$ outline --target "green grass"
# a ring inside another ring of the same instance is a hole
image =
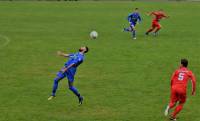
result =
[[[195,2],[191,3],[179,2],[162,3],[150,2],[70,2],[0,2],[0,35],[8,37],[10,40],[9,44],[0,48],[0,121],[168,121],[163,115],[164,109],[168,102],[170,89],[169,82],[170,77],[173,71],[178,67],[179,61],[183,57],[188,58],[190,63],[189,67],[196,75],[198,80],[200,80],[199,74],[200,72],[200,47],[199,21],[200,17],[200,3]],[[56,99],[52,101],[46,101],[51,91],[53,80],[57,71],[63,66],[65,59],[56,56],[56,50],[64,50],[69,53],[74,52],[82,45],[89,45],[90,51],[86,56],[85,62],[79,67],[76,79],[75,84],[85,98],[84,104],[80,107],[77,106],[77,98],[68,90],[66,78],[60,83]],[[163,8],[170,16],[170,18],[161,22],[163,26],[158,37],[148,36],[144,36],[144,32],[149,28],[152,19],[144,13],[159,8]],[[188,96],[188,101],[180,115],[180,121],[200,121],[200,106],[199,108],[200,97],[198,92],[199,84],[197,86],[197,95],[194,97]],[[141,10],[143,21],[137,28],[137,41],[132,40],[130,34],[121,32],[121,28],[128,25],[126,19],[127,14],[135,7],[139,7]],[[97,30],[100,37],[96,40],[90,40],[88,36],[91,30]],[[6,42],[5,37],[0,37],[0,46]]]

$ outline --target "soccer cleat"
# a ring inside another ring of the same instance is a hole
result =
[[[147,33],[146,31],[145,35],[149,35],[148,31]]]
[[[168,116],[169,112],[169,107],[168,105],[164,113],[165,116]]]
[[[51,99],[55,98],[55,96],[51,96],[47,99],[49,100],[53,100]]]
[[[82,105],[83,101],[83,97],[81,95],[79,98],[79,105]]]
[[[177,119],[173,117],[168,118],[172,121],[177,121]]]
[[[136,40],[136,37],[133,37],[134,40]]]

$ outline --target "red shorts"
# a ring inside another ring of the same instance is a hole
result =
[[[152,22],[152,26],[153,28],[158,27],[156,28],[161,28],[161,26],[157,20],[153,20]]]
[[[179,102],[180,103],[185,103],[186,101],[186,88],[181,86],[182,85],[174,85],[173,87],[172,85],[171,94],[170,102],[173,103]]]

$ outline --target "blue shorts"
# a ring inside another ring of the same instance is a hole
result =
[[[74,82],[74,75],[76,74],[74,74],[69,70],[64,73],[61,71],[60,70],[57,74],[58,77],[62,79],[66,77],[67,77],[68,81],[70,82]]]
[[[134,28],[136,25],[136,23],[132,22],[130,23],[130,27]]]

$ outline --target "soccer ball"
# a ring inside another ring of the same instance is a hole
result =
[[[90,34],[90,36],[92,39],[96,39],[98,37],[98,33],[96,31],[92,31]]]

